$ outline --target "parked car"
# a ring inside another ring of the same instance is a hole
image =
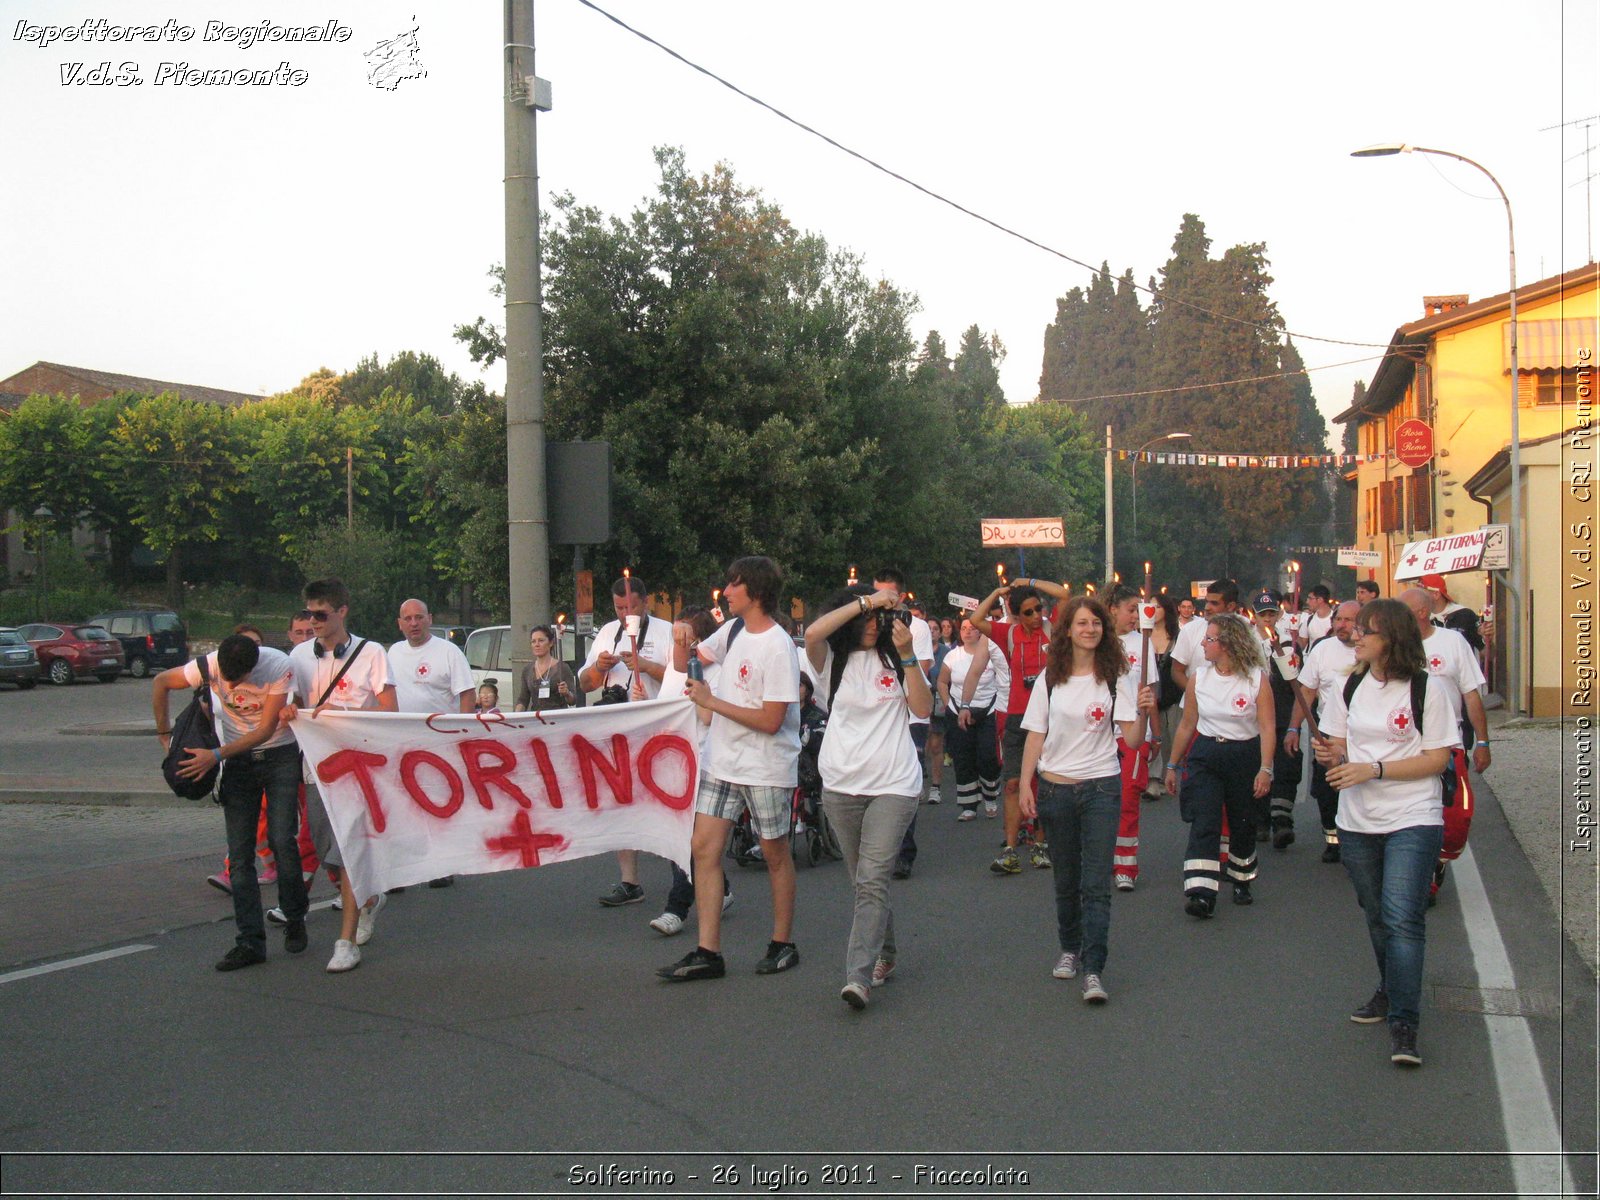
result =
[[[91,617],[88,623],[102,627],[121,643],[129,673],[136,678],[143,678],[158,670],[187,663],[189,657],[187,632],[178,614],[170,609],[155,607],[135,607],[105,612]]]
[[[36,652],[16,628],[0,628],[0,681],[15,683],[22,690],[28,690],[37,685],[39,674],[39,662]]]
[[[517,639],[506,636],[511,629],[508,625],[477,628],[467,638],[464,649],[476,688],[486,682],[494,683],[499,691],[502,710],[510,711],[515,699],[514,693],[518,667],[513,666],[512,655]],[[592,635],[579,635],[570,627],[563,630],[560,637],[559,657],[576,671],[586,657]],[[519,647],[524,664],[529,650],[525,642]],[[585,703],[581,695],[578,703]]]
[[[104,682],[114,682],[122,673],[126,660],[121,643],[103,628],[95,624],[63,622],[43,622],[20,626],[17,631],[32,647],[37,656],[39,674],[58,685],[70,684],[77,678],[97,677]]]
[[[440,625],[436,624],[431,627],[433,635],[441,638],[450,642],[458,647],[464,647],[468,637],[473,631],[474,627],[466,625]]]

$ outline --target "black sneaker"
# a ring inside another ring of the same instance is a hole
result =
[[[1372,1024],[1384,1021],[1387,1017],[1389,1009],[1389,998],[1383,989],[1379,988],[1369,1000],[1350,1014],[1350,1020],[1355,1023]]]
[[[1185,906],[1185,911],[1190,915],[1202,919],[1211,917],[1214,909],[1214,898],[1206,894],[1196,893],[1188,897]]]
[[[1341,853],[1339,843],[1327,843],[1321,857],[1321,862],[1328,864],[1336,864],[1341,862]]]
[[[909,861],[903,859],[897,859],[891,873],[892,877],[897,880],[901,880],[908,879],[912,872],[912,865]]]
[[[1272,835],[1272,843],[1274,848],[1278,850],[1284,850],[1295,841],[1295,833],[1291,822],[1283,821],[1275,824]]]
[[[1403,1021],[1395,1021],[1390,1024],[1391,1044],[1391,1060],[1395,1065],[1417,1067],[1423,1064],[1417,1046],[1417,1026]]]
[[[428,887],[435,889],[445,888],[453,886],[455,880],[454,876],[447,876],[429,881]]]
[[[795,943],[770,941],[767,955],[758,962],[756,969],[757,974],[773,974],[788,970],[798,965],[800,960]]]
[[[308,941],[305,922],[303,920],[288,923],[285,930],[284,947],[285,951],[290,954],[298,954],[303,952],[307,949]]]
[[[644,891],[641,885],[623,882],[618,882],[611,890],[599,897],[599,902],[602,906],[611,907],[616,907],[641,902],[644,897]]]
[[[1235,905],[1246,906],[1253,904],[1253,896],[1250,883],[1246,882],[1235,882],[1232,889],[1232,901]]]
[[[263,963],[267,960],[264,951],[251,949],[236,943],[215,966],[216,971],[227,972]]]
[[[719,978],[725,976],[725,961],[720,953],[704,950],[698,946],[673,964],[656,970],[658,977],[670,981],[686,981]]]

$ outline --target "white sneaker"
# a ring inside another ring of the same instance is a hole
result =
[[[326,968],[327,973],[339,973],[349,971],[359,966],[361,961],[361,953],[355,944],[347,940],[340,939],[335,942],[334,952]]]
[[[332,899],[330,903],[331,909],[335,911],[342,911],[343,906],[342,895],[336,894]]]
[[[729,891],[724,894],[722,901],[722,912],[726,913],[732,906],[734,899],[733,893]]]
[[[286,925],[288,922],[286,915],[281,907],[273,907],[265,911],[265,917],[268,922],[277,925]]]
[[[1131,891],[1135,890],[1135,881],[1133,877],[1119,874],[1114,876],[1114,880],[1115,888],[1120,891]]]
[[[844,985],[840,994],[842,1000],[852,1008],[858,1011],[863,1009],[867,1006],[869,994],[867,989],[858,983],[851,982]]]
[[[985,816],[989,818],[993,818],[997,817],[998,810],[998,806],[996,802],[989,801],[985,801],[984,806]]]
[[[671,912],[664,912],[649,922],[650,927],[665,936],[672,936],[681,932],[685,923],[682,918]]]
[[[387,902],[387,894],[380,893],[369,907],[364,907],[359,914],[355,942],[358,946],[367,944],[373,935],[376,916]]]
[[[1078,973],[1078,955],[1073,953],[1062,953],[1059,958],[1051,973],[1054,978],[1065,980],[1075,978]]]
[[[956,819],[961,822],[973,821],[976,817],[976,811],[973,809],[963,809]]]
[[[892,976],[896,968],[896,961],[880,957],[875,962],[870,981],[872,988],[880,987]]]
[[[1103,987],[1099,976],[1093,973],[1085,974],[1082,993],[1084,1002],[1092,1004],[1102,1004],[1106,1002],[1109,995]]]

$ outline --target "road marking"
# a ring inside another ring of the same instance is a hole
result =
[[[1485,1014],[1493,1067],[1517,1194],[1542,1196],[1577,1194],[1562,1149],[1560,1130],[1550,1103],[1548,1088],[1526,1018]],[[1515,977],[1482,880],[1469,845],[1453,866],[1467,936],[1480,988],[1516,990]]]
[[[155,949],[152,945],[137,944],[44,965],[11,972],[0,976],[0,984],[7,983],[119,957],[138,952]]]

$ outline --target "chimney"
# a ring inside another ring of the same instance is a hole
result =
[[[1470,300],[1467,294],[1451,294],[1449,295],[1423,296],[1424,313],[1425,317],[1437,316],[1449,311],[1466,306]]]

